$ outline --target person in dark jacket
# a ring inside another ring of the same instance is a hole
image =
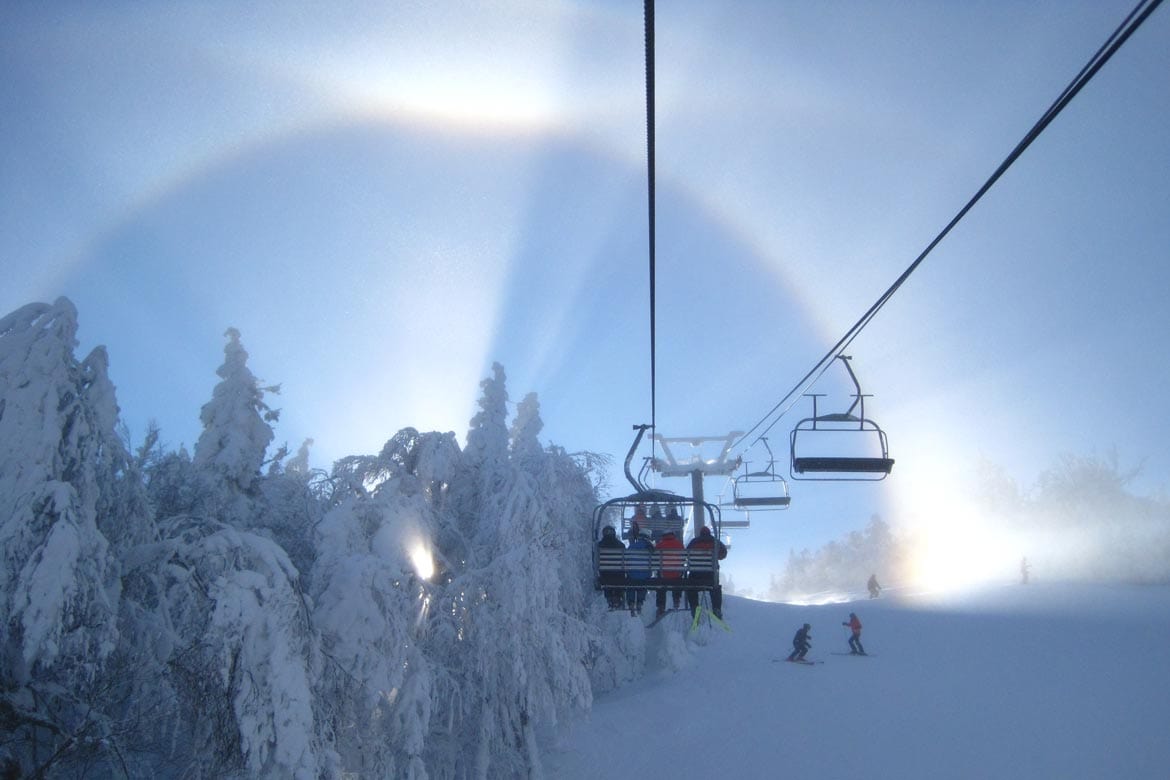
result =
[[[643,557],[639,559],[630,554],[630,567],[627,572],[627,583],[649,580],[651,576],[650,561],[650,554],[655,549],[648,532],[642,531],[638,536],[631,540],[627,549],[629,554],[638,553]],[[626,604],[632,615],[640,615],[648,591],[644,588],[628,588],[626,595]]]
[[[860,640],[862,625],[855,613],[850,613],[848,621],[842,623],[843,626],[848,626],[851,630],[851,636],[849,640],[849,645],[851,649],[851,654],[862,655],[866,654]]]
[[[727,554],[727,547],[723,542],[714,538],[710,528],[703,526],[687,546],[687,551],[716,551],[716,555],[719,560],[723,560]],[[706,584],[710,585],[712,611],[717,618],[722,618],[722,597],[721,586],[715,583],[715,572],[692,572],[688,576],[688,583],[701,585]],[[697,610],[699,603],[699,590],[687,590],[687,597],[688,607],[692,614]]]
[[[871,599],[879,597],[881,587],[876,578],[876,574],[872,574],[867,583],[867,588]]]
[[[808,651],[811,647],[811,628],[810,624],[806,623],[795,633],[793,640],[793,652],[787,657],[786,661],[803,661]]]
[[[618,539],[614,526],[606,526],[602,532],[602,537],[598,544],[599,549],[625,550],[626,548],[622,541]],[[610,610],[622,609],[624,588],[618,587],[604,587],[603,590]],[[612,584],[621,585],[625,580],[625,574],[621,571],[606,571],[600,573],[599,579],[603,586]]]

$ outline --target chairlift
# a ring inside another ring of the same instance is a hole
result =
[[[798,422],[790,433],[790,475],[796,480],[839,481],[881,481],[890,474],[895,461],[889,456],[887,435],[874,420],[865,417],[864,400],[868,396],[863,393],[849,362],[850,356],[838,355],[854,384],[856,391],[853,404],[843,413],[819,414],[818,401],[824,394],[806,394],[813,401],[813,415]],[[847,449],[840,446],[843,441],[849,441]]]
[[[607,525],[613,527],[616,535],[627,538],[636,533],[647,533],[658,539],[668,531],[674,532],[682,542],[686,511],[691,509],[699,513],[695,518],[695,529],[706,524],[718,539],[722,532],[721,514],[717,506],[672,492],[647,488],[630,474],[630,463],[648,425],[634,426],[638,433],[625,461],[625,474],[637,492],[627,496],[611,499],[595,508],[591,528],[596,589],[635,589],[650,590],[665,587],[681,590],[711,590],[719,584],[717,547],[711,550],[631,550],[615,546],[611,548],[598,546]]]
[[[791,500],[787,481],[775,471],[775,459],[766,438],[761,438],[768,453],[768,462],[766,468],[756,471],[746,470],[745,464],[745,473],[736,476],[733,483],[733,496],[732,505],[736,510],[767,511],[776,511],[788,509]]]
[[[719,584],[717,548],[709,550],[633,550],[615,547],[607,548],[598,546],[604,527],[611,525],[620,536],[628,536],[637,521],[640,533],[649,533],[653,539],[662,537],[666,529],[657,534],[635,519],[639,509],[652,505],[663,509],[665,517],[673,507],[681,518],[684,511],[694,505],[693,498],[660,490],[650,490],[608,500],[594,510],[592,529],[593,556],[596,590],[612,588],[654,590],[664,587],[681,590],[711,590]],[[722,529],[719,507],[703,501],[702,515],[696,526],[707,525],[719,539]],[[692,575],[713,575],[713,580],[705,578],[699,584],[690,579]],[[678,537],[682,540],[682,532],[670,528]],[[630,578],[648,572],[646,577]]]

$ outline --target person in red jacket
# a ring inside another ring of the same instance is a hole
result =
[[[717,557],[720,561],[727,556],[727,547],[723,542],[714,538],[710,528],[703,526],[687,546],[686,550],[717,550]],[[691,572],[688,577],[692,584],[710,584],[711,602],[712,611],[717,618],[722,618],[722,599],[721,586],[715,583],[715,572]],[[699,590],[687,590],[687,597],[688,607],[692,614],[699,607]]]
[[[866,655],[865,651],[860,640],[862,625],[856,614],[851,612],[849,616],[850,620],[841,624],[851,629],[851,636],[849,640],[849,645],[851,649],[851,654]]]
[[[660,576],[665,579],[678,580],[681,584],[684,545],[674,532],[668,530],[660,538],[655,545],[655,549],[661,552],[661,563]],[[668,590],[672,590],[673,606],[674,610],[680,608],[682,597],[682,588],[674,589],[663,587],[657,591],[656,598],[657,616],[661,617],[666,611],[666,599]]]

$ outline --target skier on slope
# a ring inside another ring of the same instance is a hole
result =
[[[849,621],[843,622],[842,625],[851,628],[851,636],[849,640],[849,645],[851,649],[851,654],[858,655],[866,655],[865,651],[860,640],[862,625],[856,614],[851,612],[849,616]]]
[[[806,654],[811,647],[810,624],[806,623],[795,633],[793,640],[793,652],[787,657],[786,661],[804,661]]]
[[[867,583],[867,588],[871,599],[879,596],[881,589],[881,587],[876,578],[876,574],[872,574]]]

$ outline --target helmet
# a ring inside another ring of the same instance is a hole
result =
[[[607,526],[603,528],[603,536],[607,537],[614,536],[616,532],[613,526]]]
[[[803,623],[803,628],[806,629],[806,630],[811,628],[811,625],[807,623],[805,623],[804,625]]]

